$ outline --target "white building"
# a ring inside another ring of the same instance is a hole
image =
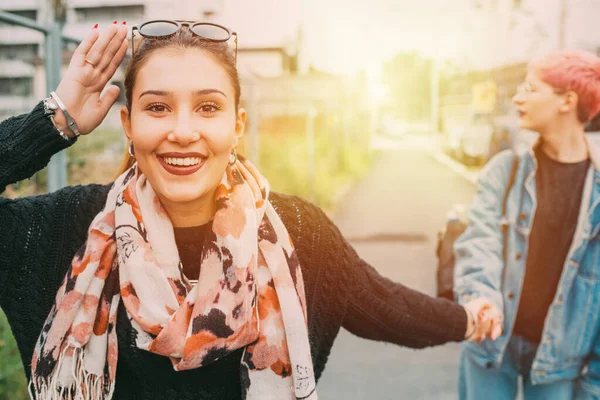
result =
[[[597,53],[600,48],[600,26],[597,21],[600,14],[600,0],[473,0],[478,7],[472,7],[466,15],[465,31],[463,39],[471,46],[464,46],[465,51],[460,60],[465,63],[466,69],[484,69],[523,62],[560,48],[573,48],[582,49]]]
[[[177,19],[204,20],[221,23],[239,34],[238,68],[243,79],[273,78],[295,72],[300,51],[300,22],[297,18],[298,13],[289,12],[290,2],[282,3],[269,0],[243,1],[209,0],[198,1],[192,0],[174,2],[169,0],[69,0],[64,33],[72,37],[83,39],[97,22],[101,28],[116,20],[120,22],[125,20],[130,28],[135,24],[152,19]],[[29,111],[38,101],[47,95],[44,62],[44,34],[5,23],[0,26],[0,118]],[[42,25],[51,21],[53,11],[48,8],[51,2],[46,0],[0,0],[0,10],[10,12],[33,20]],[[112,83],[122,87],[124,67],[115,74]],[[63,69],[67,67],[71,52],[65,52]],[[117,124],[118,116],[109,116]]]

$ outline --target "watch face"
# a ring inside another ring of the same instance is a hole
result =
[[[50,98],[48,98],[46,102],[49,109],[53,110],[57,110],[59,108],[54,99]]]
[[[58,105],[54,102],[52,98],[47,98],[43,100],[44,110],[44,114],[47,115],[51,115],[49,116],[55,115],[57,108],[58,110]]]

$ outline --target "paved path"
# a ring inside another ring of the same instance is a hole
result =
[[[473,184],[434,157],[418,142],[387,143],[368,175],[348,192],[338,207],[334,220],[346,237],[350,238],[359,254],[383,275],[428,294],[434,294],[436,259],[434,253],[437,230],[444,224],[447,211],[455,203],[470,203],[475,188]],[[373,342],[356,337],[342,329],[335,343],[328,363],[318,387],[320,399],[368,400],[375,399],[456,399],[458,344],[453,344],[422,350],[414,350],[390,344]],[[364,242],[355,238],[378,234],[392,235],[397,240],[381,242]]]

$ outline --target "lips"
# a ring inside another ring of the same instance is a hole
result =
[[[172,152],[168,153],[157,154],[158,163],[169,173],[175,175],[190,175],[198,171],[203,166],[206,161],[207,157],[200,153],[183,153]],[[173,165],[174,160],[181,163],[184,159],[200,159],[200,163],[193,165]],[[171,163],[167,162],[168,158]]]

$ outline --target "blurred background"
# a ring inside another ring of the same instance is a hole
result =
[[[301,196],[323,207],[365,260],[389,278],[432,295],[435,291],[435,245],[438,229],[444,225],[447,211],[456,204],[469,204],[480,167],[500,150],[531,145],[536,133],[518,130],[516,112],[510,100],[525,77],[525,64],[535,57],[557,48],[578,48],[600,53],[600,0],[323,0],[0,0],[0,119],[28,112],[57,85],[77,44],[97,22],[101,29],[116,20],[126,20],[129,27],[149,19],[182,19],[210,21],[227,26],[239,35],[238,67],[242,84],[242,106],[248,110],[249,121],[242,149],[270,181],[273,190]],[[418,351],[359,339],[342,330],[318,387],[322,399],[397,399],[451,399],[456,399],[458,344]],[[18,197],[56,190],[65,185],[112,182],[126,145],[118,114],[125,93],[96,132],[79,140],[77,144],[53,159],[50,166],[29,180],[10,185],[1,196]],[[22,363],[4,315],[0,311],[0,399],[27,399]],[[126,59],[111,82],[123,88]],[[596,119],[586,127],[594,141],[600,124]]]

